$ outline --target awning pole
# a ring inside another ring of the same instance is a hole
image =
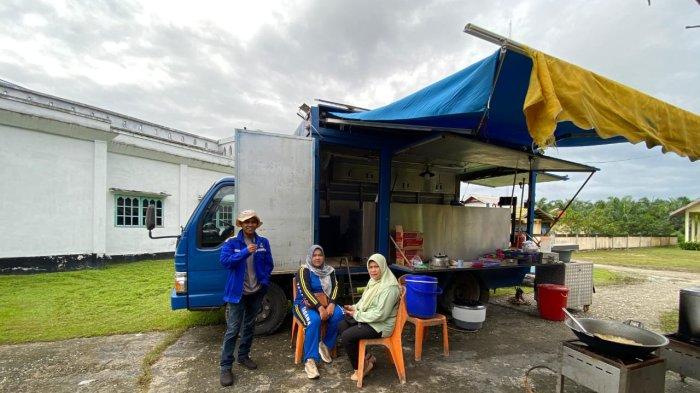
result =
[[[525,55],[528,55],[527,50],[527,46],[482,28],[471,23],[469,23],[464,27],[464,32],[466,33],[506,48]]]
[[[515,210],[517,207],[517,201],[514,205],[513,201],[514,193],[514,188],[517,180],[518,170],[516,162],[516,166],[513,179],[513,183],[511,191],[511,196],[510,200],[511,206],[511,229],[510,240],[511,246],[515,246],[515,225],[516,227],[515,221],[516,217]]]
[[[564,213],[575,199],[588,182],[595,172],[592,171],[586,180],[581,186],[576,193],[569,201],[565,206],[563,210],[557,216],[552,224],[549,228],[547,232],[543,235],[541,236],[543,237],[547,236],[563,215]]]

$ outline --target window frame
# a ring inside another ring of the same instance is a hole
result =
[[[164,228],[164,218],[165,206],[164,199],[159,197],[141,195],[125,194],[120,194],[114,193],[114,227],[119,228],[146,228],[145,219],[147,206],[152,203],[156,206],[156,228]],[[130,206],[127,206],[132,210],[129,216],[125,215],[125,210],[120,216],[119,211],[119,207],[126,209],[126,204],[119,206],[119,198],[130,200]],[[132,224],[126,225],[126,217],[132,221]],[[119,218],[123,218],[122,224],[119,224]],[[136,209],[136,214],[133,213],[133,209]],[[137,224],[133,224],[134,219]],[[144,207],[144,201],[147,203]],[[160,207],[157,206],[160,201]]]
[[[234,203],[218,206],[231,206],[232,210],[232,216],[231,217],[233,226],[235,227],[236,207],[236,192],[237,192],[235,184],[224,183],[217,189],[209,199],[204,207],[203,213],[198,219],[196,226],[196,245],[197,249],[211,251],[219,250],[223,245],[225,240],[221,240],[221,242],[216,245],[205,245],[203,242],[203,227],[205,223],[204,219],[205,219],[211,204],[216,197],[220,193],[231,188],[232,192],[227,192],[226,195],[233,195],[234,199]],[[214,220],[215,225],[225,218],[220,215],[221,212],[217,210]],[[200,200],[200,204],[205,200],[206,196]]]

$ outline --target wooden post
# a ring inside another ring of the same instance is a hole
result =
[[[594,250],[597,250],[597,242],[598,236],[597,232],[594,236]]]
[[[626,239],[626,248],[628,251],[629,247],[629,234],[627,234]]]

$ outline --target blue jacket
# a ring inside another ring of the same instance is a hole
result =
[[[244,281],[246,276],[247,266],[246,260],[250,255],[244,239],[244,234],[241,229],[236,236],[228,238],[221,249],[220,260],[221,265],[228,270],[228,275],[224,292],[223,301],[231,303],[238,303],[242,297]],[[274,266],[269,241],[265,238],[256,234],[254,239],[257,246],[258,247],[254,255],[254,263],[256,278],[261,285],[261,291],[266,291],[269,284],[269,280]]]

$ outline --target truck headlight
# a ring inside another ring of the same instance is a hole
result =
[[[175,289],[178,294],[187,292],[187,273],[185,272],[175,272]]]

